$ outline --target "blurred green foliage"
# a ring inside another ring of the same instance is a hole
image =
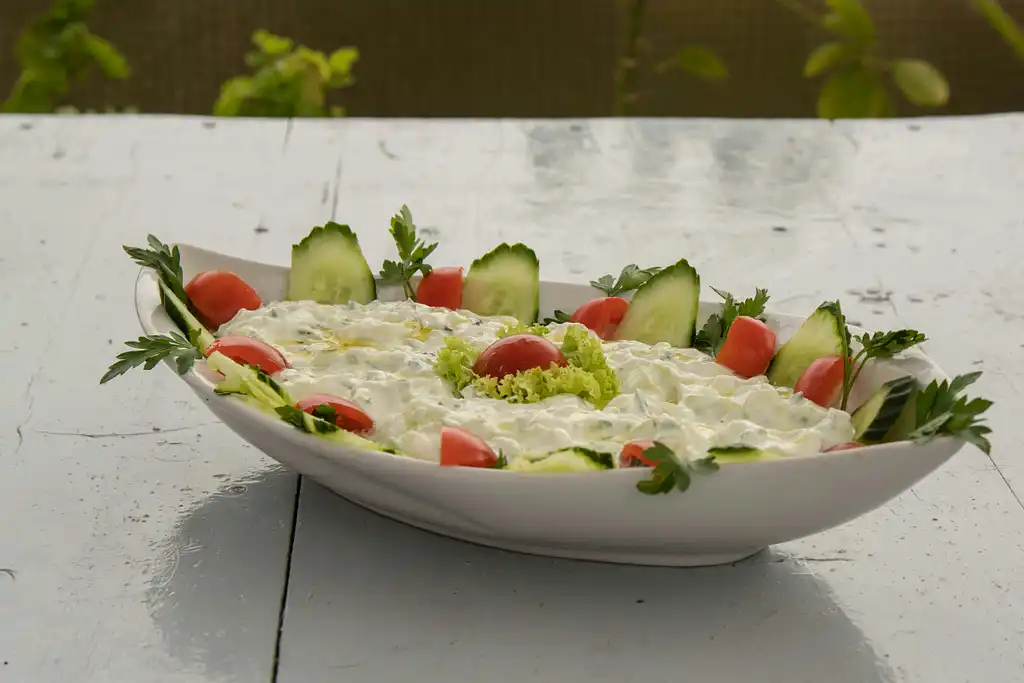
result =
[[[342,89],[353,85],[352,68],[360,57],[356,47],[341,47],[328,56],[302,45],[297,46],[291,39],[272,34],[260,28],[251,36],[255,49],[245,56],[246,63],[254,72],[250,75],[234,77],[223,84],[219,97],[214,106],[213,114],[219,116],[277,117],[308,117],[345,116],[345,108],[327,103],[329,91]]]
[[[637,91],[638,72],[644,46],[643,35],[643,23],[647,7],[647,0],[631,0],[627,21],[627,32],[623,51],[614,74],[614,95],[613,114],[617,116],[627,116],[632,113],[639,96]],[[664,73],[674,70],[679,70],[706,81],[719,81],[727,78],[728,70],[721,58],[709,48],[701,45],[688,45],[681,48],[676,54],[656,65],[654,71],[658,73]]]
[[[824,77],[818,96],[816,110],[819,117],[829,119],[850,118],[887,117],[897,114],[891,91],[897,91],[911,104],[921,107],[941,107],[947,103],[950,95],[949,85],[941,72],[927,61],[909,58],[889,59],[882,56],[873,19],[859,0],[824,0],[825,13],[821,16],[798,0],[777,0],[780,4],[832,35],[831,40],[820,45],[811,52],[804,66],[804,76],[808,78]]]
[[[989,23],[1002,37],[1020,59],[1024,60],[1024,29],[1005,11],[997,0],[971,0],[971,7],[984,17]]]
[[[61,106],[72,84],[97,66],[107,78],[126,79],[130,74],[129,65],[122,54],[108,41],[90,32],[86,24],[94,0],[55,0],[50,9],[29,24],[20,37],[15,53],[21,67],[21,72],[2,108],[5,113],[51,113]]]

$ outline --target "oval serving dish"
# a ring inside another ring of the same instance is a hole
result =
[[[964,445],[962,440],[944,436],[925,444],[897,442],[821,454],[780,458],[761,462],[727,463],[711,476],[698,477],[685,495],[640,495],[634,485],[650,471],[640,468],[578,473],[537,473],[443,466],[407,457],[353,449],[303,432],[243,402],[215,394],[213,376],[202,362],[181,377],[221,421],[252,445],[293,470],[311,478],[356,504],[413,526],[474,543],[533,554],[631,564],[694,566],[728,563],[745,558],[769,546],[813,534],[844,523],[883,505],[941,466]],[[186,280],[196,273],[216,269],[232,270],[250,284],[265,302],[283,299],[287,288],[288,268],[248,261],[181,244],[181,260]],[[854,404],[887,379],[910,373],[923,383],[947,377],[924,353],[913,347],[898,360],[882,361],[865,370],[854,391]],[[164,334],[177,329],[161,305],[157,275],[144,268],[135,284],[137,314],[145,334]],[[572,310],[594,296],[590,286],[543,281],[540,293],[542,317],[555,309]],[[802,324],[803,317],[768,313],[768,322],[782,342]],[[720,305],[701,302],[698,325]]]

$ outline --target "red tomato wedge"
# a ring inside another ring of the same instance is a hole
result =
[[[627,443],[622,448],[619,458],[619,467],[656,467],[656,463],[645,456],[642,452],[654,446],[653,440],[640,440]]]
[[[206,355],[210,356],[213,352],[219,352],[233,361],[245,365],[255,365],[268,374],[274,374],[290,366],[283,355],[275,348],[259,340],[250,337],[238,335],[230,335],[215,340],[206,350]]]
[[[617,329],[629,307],[629,302],[619,297],[606,297],[592,300],[579,307],[570,318],[570,322],[578,323],[583,325],[596,333],[598,337],[604,340],[613,339]]]
[[[566,359],[558,347],[548,340],[538,335],[526,334],[518,334],[506,337],[491,344],[481,353],[473,367],[473,372],[478,375],[499,378],[534,368],[549,368],[552,364],[564,367],[568,364]]]
[[[233,272],[217,270],[197,274],[184,288],[201,321],[206,325],[215,329],[229,321],[242,309],[255,310],[263,304],[253,288]]]
[[[824,448],[824,452],[829,452],[846,450],[858,448],[862,447],[865,445],[857,442],[846,442],[844,443],[838,444],[825,449]]]
[[[730,327],[725,340],[716,357],[716,362],[730,369],[738,375],[748,378],[757,376],[765,373],[774,355],[776,346],[776,334],[766,324],[755,318],[744,316],[738,316]]]
[[[463,278],[463,267],[452,267],[436,268],[422,278],[417,288],[416,295],[416,302],[429,306],[459,310],[462,306]]]
[[[468,431],[461,428],[449,426],[443,426],[441,432],[441,448],[440,465],[445,466],[457,466],[490,468],[495,466],[499,458],[483,439]]]
[[[298,409],[311,414],[316,414],[315,411],[318,407],[325,406],[334,410],[334,423],[341,429],[359,434],[365,434],[371,432],[374,427],[374,422],[371,417],[361,410],[358,405],[349,400],[325,394],[316,394],[304,398],[298,401],[295,406]]]
[[[826,356],[813,361],[801,375],[794,387],[794,391],[802,393],[804,397],[823,407],[829,407],[835,404],[842,391],[844,368],[844,359],[840,356]]]

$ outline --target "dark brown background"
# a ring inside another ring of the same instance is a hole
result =
[[[145,112],[209,113],[222,81],[245,70],[242,60],[252,31],[260,26],[325,51],[351,43],[363,53],[355,72],[360,83],[343,96],[352,116],[493,116],[526,117],[601,116],[611,113],[613,71],[625,31],[627,0],[205,0],[98,0],[91,26],[95,32],[113,41],[127,56],[135,72],[131,81],[112,83],[93,78],[74,94],[73,103],[81,107],[138,106]],[[816,86],[799,75],[805,56],[824,36],[769,0],[651,0],[645,29],[651,57],[641,78],[642,98],[636,114],[656,116],[813,116]],[[944,114],[1024,110],[1024,65],[982,19],[969,10],[966,0],[868,0],[888,55],[923,57],[938,65],[951,81],[952,99]],[[705,84],[681,74],[653,75],[651,65],[687,42],[707,43],[726,59],[733,77],[725,84]],[[49,5],[49,0],[0,0],[0,91],[5,93],[18,74],[12,51],[23,22]],[[1024,21],[1024,0],[1003,0],[1003,6]]]

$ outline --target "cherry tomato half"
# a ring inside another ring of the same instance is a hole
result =
[[[844,370],[844,359],[840,356],[826,356],[813,361],[801,375],[795,385],[794,391],[802,393],[804,397],[823,407],[829,407],[835,404],[840,395],[842,390]]]
[[[862,447],[865,445],[857,442],[846,442],[844,443],[838,444],[825,449],[824,448],[824,452],[829,452],[846,450],[858,448]]]
[[[357,404],[346,399],[324,394],[316,394],[304,398],[298,401],[295,406],[298,409],[311,414],[316,414],[315,411],[318,407],[325,406],[334,410],[334,423],[341,429],[359,434],[366,434],[373,430],[374,422],[371,417],[361,410]]]
[[[552,364],[564,367],[568,364],[566,359],[558,347],[548,340],[538,335],[526,334],[517,334],[500,339],[489,346],[480,354],[473,368],[474,374],[498,378],[535,368],[549,368]]]
[[[606,297],[591,300],[579,307],[570,318],[570,322],[579,323],[593,331],[603,340],[613,339],[617,329],[629,307],[629,302],[619,297]]]
[[[246,365],[255,365],[265,372],[272,375],[290,366],[279,350],[257,339],[239,335],[229,335],[215,340],[207,349],[206,354],[208,356],[215,352],[219,352],[235,362]]]
[[[463,267],[452,267],[436,268],[422,278],[417,288],[416,295],[416,301],[422,304],[435,307],[441,307],[456,310],[462,308],[463,276]]]
[[[461,428],[449,426],[443,426],[441,430],[441,448],[440,465],[445,466],[458,466],[490,468],[495,466],[499,458],[483,439],[468,431]]]
[[[197,274],[184,288],[201,321],[206,325],[215,329],[229,321],[242,309],[255,310],[263,304],[253,288],[233,272],[215,270]]]
[[[651,460],[644,455],[644,451],[654,446],[653,440],[639,440],[626,443],[623,447],[619,456],[619,466],[624,468],[633,467],[655,467],[657,463]]]
[[[765,323],[752,317],[738,316],[730,327],[725,340],[716,357],[716,362],[730,369],[738,375],[748,378],[763,374],[767,369],[775,353],[776,335]]]

